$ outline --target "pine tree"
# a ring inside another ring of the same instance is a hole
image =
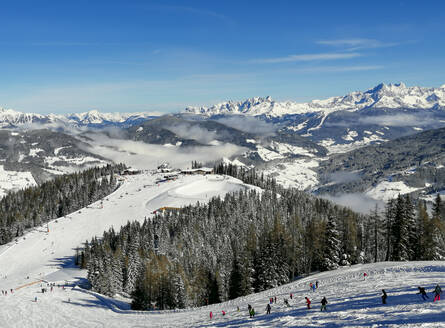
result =
[[[432,242],[432,237],[430,234],[430,230],[429,225],[431,224],[430,219],[427,212],[426,205],[423,201],[419,201],[417,213],[417,220],[416,229],[418,234],[418,238],[417,243],[415,249],[415,260],[425,260],[430,258],[430,255],[428,255]]]
[[[433,206],[432,212],[433,218],[444,219],[445,219],[443,213],[443,206],[441,198],[440,193],[437,193]]]
[[[131,308],[134,310],[146,310],[151,308],[151,301],[152,303],[150,286],[149,286],[147,278],[147,272],[143,271],[138,279],[136,280],[135,287],[131,294],[132,299]]]
[[[325,238],[324,236],[325,241],[323,251],[323,257],[321,269],[324,270],[333,270],[338,268],[340,260],[340,246],[339,233],[337,229],[337,225],[334,218],[330,216],[327,222],[325,232]]]
[[[188,305],[186,287],[179,268],[176,268],[172,278],[172,289],[173,287],[172,296],[172,307],[175,308],[184,308]]]
[[[208,285],[207,289],[209,294],[208,295],[208,304],[213,304],[221,302],[220,297],[219,288],[217,279],[216,274],[214,276],[209,270],[207,275],[208,279]]]
[[[383,259],[382,252],[384,244],[384,224],[378,210],[378,205],[376,205],[374,209],[371,213],[371,229],[370,231],[372,236],[371,240],[372,250],[373,255],[372,258],[374,262],[378,262],[378,261]]]
[[[408,236],[407,246],[408,250],[408,260],[415,260],[415,256],[416,250],[419,240],[418,225],[416,221],[415,210],[410,197],[408,193],[404,198],[403,214],[405,223],[407,226],[406,228]]]
[[[234,256],[231,273],[230,272],[229,291],[229,299],[234,299],[243,296],[242,275],[241,268],[236,257],[237,256]]]
[[[393,250],[393,230],[392,230],[394,225],[396,214],[396,204],[395,199],[389,199],[386,205],[385,214],[385,230],[386,248],[386,252],[385,261],[389,261],[393,258],[391,258]]]
[[[399,195],[396,201],[395,216],[393,225],[391,229],[393,236],[393,247],[392,260],[399,261],[408,261],[410,257],[410,235],[409,230],[408,219],[406,215],[406,203],[401,195]]]

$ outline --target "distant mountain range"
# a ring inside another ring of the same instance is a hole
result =
[[[439,88],[408,87],[402,83],[389,85],[382,83],[373,88],[363,92],[359,91],[350,93],[345,96],[333,97],[323,100],[316,100],[306,103],[299,103],[291,101],[281,102],[276,102],[270,97],[259,98],[259,97],[251,98],[241,102],[228,101],[208,107],[188,107],[184,110],[189,113],[211,116],[215,115],[236,114],[240,114],[254,116],[281,117],[287,115],[305,114],[322,112],[325,114],[343,110],[352,111],[373,108],[437,109],[440,108],[445,109],[445,84]]]
[[[95,155],[89,144],[106,134],[114,143],[116,138],[153,144],[173,150],[177,147],[186,151],[187,147],[210,147],[230,144],[239,147],[238,155],[223,160],[241,165],[254,166],[265,173],[276,177],[279,183],[323,194],[336,194],[356,192],[365,192],[372,197],[382,199],[400,192],[428,195],[444,190],[444,154],[445,102],[445,85],[439,88],[408,87],[401,84],[382,84],[363,92],[354,92],[345,96],[313,101],[301,104],[294,102],[276,102],[269,97],[248,99],[242,102],[227,102],[208,107],[189,107],[177,114],[158,116],[148,113],[101,113],[97,111],[66,115],[21,113],[13,110],[0,109],[0,140],[0,169],[21,172],[31,172],[34,180],[38,183],[58,174],[88,166],[107,163],[106,159]],[[16,185],[28,182],[30,176],[24,176]],[[12,179],[13,173],[5,173],[5,181]],[[72,128],[81,128],[73,133]],[[111,130],[102,128],[117,127]]]
[[[33,113],[24,113],[9,109],[4,109],[0,108],[0,128],[7,128],[27,127],[31,128],[58,127],[93,127],[98,128],[112,126],[127,127],[158,116],[149,113],[101,113],[97,110],[93,110],[86,112],[63,115],[51,114],[46,115]]]

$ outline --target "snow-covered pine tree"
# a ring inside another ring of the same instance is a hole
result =
[[[393,225],[391,230],[393,237],[393,247],[392,260],[397,261],[408,261],[410,258],[410,237],[408,221],[406,207],[406,202],[403,197],[399,195],[396,201],[395,215]]]
[[[321,270],[333,270],[338,268],[340,261],[340,245],[341,243],[339,239],[339,232],[337,228],[337,224],[335,218],[332,216],[330,216],[327,221],[326,226],[324,240],[323,254],[322,265]]]
[[[437,193],[435,200],[433,204],[432,213],[433,218],[438,218],[444,220],[445,220],[445,211],[444,207],[445,207],[441,199],[440,193]]]
[[[408,240],[408,245],[407,243],[408,251],[408,260],[416,260],[415,256],[417,245],[419,241],[419,233],[417,229],[418,225],[416,219],[415,209],[410,196],[408,194],[403,197],[404,203],[403,210],[403,214],[407,226]]]
[[[182,272],[181,274],[182,270],[179,266],[179,264],[176,264],[173,272],[172,273],[172,307],[175,308],[185,308],[188,304],[188,300],[186,288],[183,277]]]

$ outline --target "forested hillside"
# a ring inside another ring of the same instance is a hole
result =
[[[119,172],[125,167],[122,165],[108,165],[103,167],[98,167],[90,169],[77,173],[67,175],[59,176],[53,180],[48,181],[36,187],[29,188],[16,192],[10,193],[0,200],[0,245],[7,243],[23,234],[26,229],[38,226],[48,221],[65,215],[82,208],[102,198],[112,192],[116,187],[116,182],[115,173]]]
[[[347,153],[334,155],[320,164],[319,171],[323,186],[318,189],[318,193],[332,193],[363,192],[380,181],[388,179],[392,181],[403,181],[409,186],[422,189],[424,193],[431,193],[439,191],[445,188],[445,128],[426,131],[421,133],[400,138],[377,145],[363,147]],[[350,178],[335,182],[338,172],[348,172],[352,174]]]
[[[129,223],[118,232],[110,230],[100,239],[96,238],[86,245],[82,265],[88,268],[90,280],[94,290],[109,295],[117,293],[132,295],[134,309],[161,308],[178,308],[215,303],[271,288],[288,282],[298,275],[312,271],[333,269],[341,265],[387,260],[443,259],[443,208],[439,203],[431,220],[421,203],[417,209],[408,197],[401,197],[389,203],[386,217],[380,217],[377,212],[369,216],[363,216],[325,200],[319,199],[293,189],[286,190],[251,172],[240,171],[233,167],[219,166],[217,170],[239,177],[266,188],[263,192],[245,191],[227,195],[224,199],[214,198],[209,203],[185,207],[180,210],[157,215],[140,224],[136,222]]]

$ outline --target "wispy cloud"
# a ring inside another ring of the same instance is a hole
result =
[[[344,59],[348,59],[358,57],[362,55],[358,53],[320,53],[318,54],[303,54],[291,55],[283,57],[270,58],[256,59],[250,60],[250,63],[267,64],[283,63],[296,62],[321,61],[335,60]]]
[[[359,193],[353,193],[351,194],[343,194],[334,196],[325,194],[320,196],[327,199],[332,201],[337,204],[351,208],[353,210],[360,212],[364,214],[369,214],[371,210],[375,209],[376,205],[381,209],[386,205],[381,201],[373,199],[365,194]]]
[[[295,72],[308,73],[326,73],[345,72],[364,71],[379,70],[384,68],[384,66],[380,65],[358,65],[354,66],[325,66],[307,67],[293,70],[291,70]]]
[[[115,139],[103,134],[93,134],[89,144],[92,146],[85,149],[89,151],[117,162],[122,162],[130,166],[141,169],[151,169],[160,163],[167,161],[174,167],[185,168],[190,165],[191,158],[204,163],[222,159],[223,157],[230,158],[235,155],[239,155],[245,152],[246,148],[227,143],[214,146],[205,146],[187,147],[169,146],[150,144],[136,141]]]
[[[397,114],[395,115],[385,115],[375,116],[363,117],[359,119],[359,123],[366,124],[374,124],[382,126],[394,126],[398,127],[417,126],[421,126],[430,125],[438,122],[434,118],[424,114],[421,115],[417,114]]]
[[[338,47],[346,47],[348,51],[354,51],[364,49],[372,49],[377,48],[392,47],[397,46],[401,44],[400,42],[383,42],[379,40],[374,39],[362,38],[354,38],[352,39],[345,39],[325,40],[321,40],[316,42],[317,44]]]

